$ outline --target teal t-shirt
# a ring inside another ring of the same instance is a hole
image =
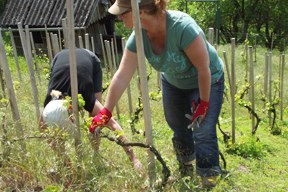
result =
[[[165,51],[161,54],[157,55],[153,53],[150,43],[145,30],[142,30],[143,37],[143,41],[145,56],[150,64],[158,71],[162,72],[163,76],[168,82],[177,87],[183,89],[187,89],[198,88],[198,77],[196,68],[191,64],[189,59],[186,55],[184,51],[199,34],[201,34],[205,40],[206,40],[205,36],[202,30],[198,25],[193,18],[187,14],[179,11],[174,11],[168,10],[166,16],[166,34],[166,42]],[[221,59],[218,55],[214,47],[207,41],[206,41],[206,45],[209,55],[210,60],[211,80],[212,84],[216,82],[223,74],[223,63]],[[135,32],[133,31],[128,40],[126,45],[129,50],[136,53],[136,43]]]

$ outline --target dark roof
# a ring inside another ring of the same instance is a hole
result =
[[[66,18],[66,7],[65,9],[66,0],[8,0],[8,1],[2,14],[0,17],[0,26],[4,28],[7,27],[17,27],[17,25],[20,21],[23,25],[27,25],[30,27],[43,27],[47,24],[47,27],[57,27],[62,26],[62,18]],[[107,15],[107,10],[109,6],[109,0],[74,0],[74,13],[75,27],[84,27],[88,26],[96,21],[101,19]]]

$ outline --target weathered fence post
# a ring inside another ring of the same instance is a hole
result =
[[[47,49],[49,61],[52,63],[51,60],[52,62],[53,57],[51,43],[50,37],[49,33],[47,29],[47,27],[45,24],[45,32],[47,45]]]
[[[29,34],[28,25],[25,30],[26,31],[24,34],[23,28],[21,23],[19,21],[18,26],[18,28],[22,44],[22,46],[28,68],[30,74],[30,78],[32,89],[33,98],[34,98],[35,113],[37,120],[38,120],[40,116],[40,112],[38,98],[38,91],[35,79],[35,75],[32,62],[32,58],[30,41]]]
[[[111,53],[110,42],[106,40],[105,41],[105,48],[107,56],[108,63],[109,67],[108,70],[110,74],[110,77],[113,77],[113,73],[114,75],[113,71],[112,58],[111,54],[113,53]]]
[[[227,57],[226,51],[223,51],[224,63],[226,68],[227,76],[229,85],[230,95],[231,93],[231,85],[232,87],[231,82],[231,78],[229,66],[228,62]]]
[[[38,97],[38,91],[37,84],[35,78],[35,74],[33,66],[32,55],[31,43],[30,38],[28,25],[26,25],[25,28],[25,34],[24,32],[22,33],[24,38],[24,40],[26,36],[26,41],[27,42],[23,41],[23,45],[25,44],[26,51],[23,51],[27,53],[25,55],[28,66],[28,68],[30,72],[30,77],[34,99],[35,111],[36,116],[37,120],[40,118],[40,111]]]
[[[67,0],[66,3],[67,13],[67,17],[68,39],[64,40],[68,42],[69,50],[70,74],[71,88],[71,92],[72,102],[73,112],[75,119],[75,123],[76,125],[74,133],[75,146],[79,162],[80,161],[82,161],[82,153],[81,144],[82,146],[80,127],[79,115],[78,102],[78,90],[77,75],[76,54],[75,38],[74,23],[74,17],[73,2],[75,2],[71,0]]]
[[[84,48],[83,40],[82,36],[78,36],[79,46],[79,48]]]
[[[249,55],[248,50],[248,46],[245,42],[244,49],[244,54],[245,60],[244,58],[245,66],[245,80],[248,80],[248,74],[249,68],[248,53]],[[248,33],[246,38],[247,40],[248,38]]]
[[[133,19],[134,28],[136,37],[136,42],[137,52],[139,71],[140,74],[141,90],[143,102],[143,113],[144,118],[145,130],[146,143],[149,145],[153,145],[152,127],[151,116],[150,106],[149,95],[147,79],[146,64],[142,39],[142,35],[141,24],[139,14],[139,8],[138,1],[132,0],[131,0]],[[149,150],[148,153],[148,170],[150,182],[151,185],[155,180],[156,178],[155,167],[155,157],[153,153]]]
[[[92,52],[95,53],[96,53],[95,49],[94,38],[95,37],[91,36],[91,40]]]
[[[53,57],[51,43],[51,41],[49,33],[47,29],[47,27],[45,24],[45,33],[47,45],[47,49],[49,61],[52,61]]]
[[[269,57],[268,53],[265,53],[264,69],[264,93],[265,97],[269,98],[268,97],[268,68],[269,64],[268,66],[269,62],[268,64]]]
[[[67,50],[68,46],[68,34],[67,23],[66,18],[63,18],[62,21],[63,34],[64,40],[64,48],[66,48]]]
[[[283,120],[283,105],[284,93],[283,95],[284,87],[284,78],[285,62],[285,54],[281,54],[282,59],[280,60],[282,61],[281,64],[281,70],[280,85],[280,119]]]
[[[208,41],[212,46],[214,42],[214,28],[209,28],[208,39]]]
[[[100,39],[101,43],[102,53],[104,61],[104,66],[106,69],[107,80],[108,78],[109,80],[109,69],[106,56],[106,52],[104,44],[104,42],[102,34],[100,34]]]
[[[14,38],[13,34],[13,30],[12,32],[11,27],[9,27],[9,30],[11,42],[13,49],[13,53],[16,64],[17,69],[18,73],[19,80],[22,81],[21,69],[20,69],[18,57],[17,51]]]
[[[117,39],[115,31],[113,34],[114,42],[113,40],[114,44],[114,48],[116,49],[114,49],[116,61],[116,64],[118,67],[119,63],[118,52]]]
[[[250,84],[250,89],[249,93],[250,95],[250,99],[252,111],[255,111],[255,104],[254,87],[254,70],[253,53],[253,47],[251,46],[249,46],[249,50],[250,66],[250,73],[249,71],[250,76],[249,80]],[[251,112],[252,124],[252,129],[252,133],[255,125],[255,119],[254,114],[253,116]]]
[[[17,130],[17,134],[20,138],[24,138],[24,131],[21,122],[19,111],[16,99],[15,92],[14,93],[13,83],[11,75],[8,64],[6,53],[2,36],[1,31],[0,29],[0,61],[1,61],[5,77],[5,80],[9,98],[9,100],[12,112],[13,118],[13,119],[15,122],[15,127]],[[24,139],[20,141],[22,152],[21,150],[22,155],[26,154],[26,146],[25,141]]]
[[[30,34],[30,38],[32,47],[32,52],[34,60],[35,69],[38,77],[39,83],[40,85],[41,83],[41,76],[39,70],[39,68],[37,60],[37,55],[34,42],[33,36],[32,32],[28,33]]]
[[[235,127],[236,129],[235,122],[235,99],[236,89],[235,91],[236,85],[235,68],[235,46],[236,48],[235,38],[232,38],[231,41],[231,92],[230,90],[231,96],[231,105],[232,123],[232,142],[234,145],[235,141]]]
[[[59,27],[58,28],[58,35],[59,47],[59,51],[63,50],[62,49],[62,44],[61,31]]]
[[[87,33],[85,33],[85,48],[89,50],[90,50],[90,45],[89,38],[89,34]]]
[[[58,39],[57,34],[53,34],[51,31],[50,36],[50,37],[52,44],[53,56],[55,56],[59,51]]]
[[[1,87],[3,94],[4,98],[6,98],[5,87],[4,74],[4,70],[3,72],[1,65],[1,61],[0,63],[0,79]]]
[[[254,61],[257,62],[257,38],[258,34],[255,35],[255,39],[254,52]]]
[[[272,99],[272,53],[270,50],[269,54],[269,58],[268,62],[269,66],[268,74],[269,72],[268,79],[269,88],[268,97],[269,102],[271,105]],[[269,117],[269,124],[270,126],[272,121],[271,118],[271,112],[270,110],[268,115]]]

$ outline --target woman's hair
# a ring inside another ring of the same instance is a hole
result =
[[[167,1],[169,0],[154,0],[154,4],[150,4],[141,6],[139,8],[141,9],[146,13],[150,15],[154,15],[158,13],[158,11],[161,11],[166,9]]]

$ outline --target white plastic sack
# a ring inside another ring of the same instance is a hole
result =
[[[64,105],[65,100],[51,100],[46,106],[43,111],[43,120],[46,125],[51,128],[68,128],[71,124],[72,123],[69,119],[69,115],[67,109]]]

